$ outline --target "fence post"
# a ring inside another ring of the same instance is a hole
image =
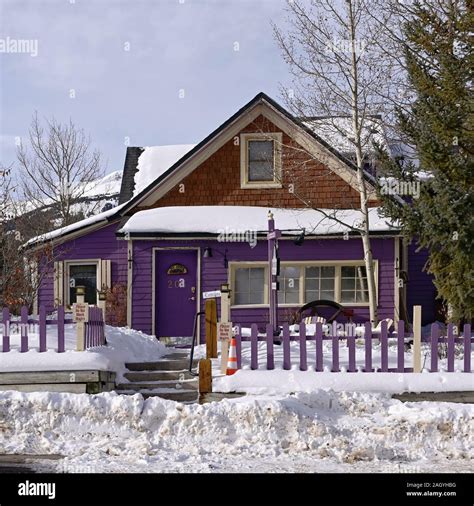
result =
[[[273,327],[271,324],[267,324],[266,326],[267,354],[267,370],[273,370],[274,368],[274,340]]]
[[[365,325],[364,340],[365,338],[365,365],[364,372],[372,372],[372,328],[370,322],[366,322]]]
[[[65,351],[65,310],[64,306],[58,306],[57,310],[58,330],[58,353],[61,353]]]
[[[44,305],[41,305],[39,309],[39,351],[44,353],[47,349],[46,334],[47,334],[46,319],[46,309]]]
[[[316,360],[316,366],[315,370],[318,372],[322,372],[324,367],[323,360],[323,330],[321,322],[316,322],[315,346]]]
[[[418,305],[413,307],[413,373],[421,373],[421,306]]]
[[[434,322],[431,326],[431,363],[430,372],[438,372],[438,346],[439,328]]]
[[[85,325],[89,320],[89,304],[85,302],[85,287],[81,286],[76,286],[76,304],[74,304],[74,319],[76,323],[76,351],[85,351]]]
[[[206,358],[217,358],[217,306],[216,301],[213,297],[212,299],[206,299],[205,304],[205,328],[206,350]]]
[[[454,372],[455,345],[454,327],[453,323],[449,323],[447,329],[447,372]]]
[[[27,352],[28,350],[28,309],[26,306],[22,306],[21,311],[21,319],[20,324],[21,322],[20,328],[21,326],[21,343],[20,352]]]
[[[210,359],[201,359],[199,362],[199,394],[209,393],[213,392],[212,391],[212,367]]]
[[[283,369],[286,370],[290,370],[291,368],[290,349],[290,335],[288,323],[284,323],[283,326],[283,331],[282,335],[283,339]]]
[[[256,324],[252,324],[251,327],[251,369],[253,370],[257,370],[258,368],[258,329]]]
[[[381,339],[380,337],[381,345],[381,372],[388,372],[388,334],[387,321],[383,320],[381,323]]]
[[[399,319],[397,330],[397,371],[404,373],[404,355],[405,349],[404,345],[405,333],[404,321]]]
[[[299,331],[300,351],[300,370],[302,371],[306,371],[307,369],[307,362],[306,329],[306,325],[303,321],[302,323],[300,323]]]
[[[10,350],[10,339],[9,335],[10,325],[10,316],[9,309],[5,307],[2,312],[3,326],[2,352],[9,352]]]
[[[465,324],[464,327],[463,338],[464,336],[464,372],[471,372],[471,324]]]

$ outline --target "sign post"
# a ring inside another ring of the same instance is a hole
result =
[[[221,344],[221,373],[225,375],[227,368],[228,357],[229,351],[229,344],[232,337],[232,322],[230,322],[230,301],[231,291],[228,284],[223,284],[221,287],[221,320],[218,329],[218,338]]]
[[[267,237],[268,245],[268,262],[269,266],[268,271],[269,310],[269,322],[272,328],[274,337],[280,334],[280,329],[278,323],[278,294],[279,286],[278,277],[280,273],[280,262],[278,250],[278,239],[281,235],[280,231],[275,229],[275,224],[273,214],[270,210],[268,213],[268,233]]]
[[[85,287],[81,286],[76,286],[76,302],[73,306],[73,318],[76,323],[76,351],[85,351],[85,323],[89,321],[89,304],[85,302]]]

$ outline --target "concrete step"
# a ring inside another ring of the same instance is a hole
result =
[[[148,390],[153,389],[154,390],[162,388],[169,389],[174,389],[178,391],[190,390],[197,391],[198,387],[198,381],[190,380],[182,382],[167,382],[167,381],[148,383],[123,383],[117,385],[116,390],[133,390],[137,391]]]
[[[196,402],[198,399],[198,395],[197,391],[193,390],[185,390],[171,391],[168,389],[164,391],[144,392],[139,392],[132,390],[117,390],[117,393],[124,395],[132,395],[137,393],[141,393],[144,398],[158,397],[179,402]]]
[[[155,362],[144,362],[126,363],[125,365],[128,370],[133,371],[178,371],[185,370],[189,369],[190,362],[189,359],[169,359],[165,358]],[[193,367],[197,367],[198,363],[198,360],[193,360]]]
[[[188,372],[190,371],[162,371],[156,372],[138,371],[136,372],[128,372],[123,375],[128,380],[132,382],[145,382],[186,380],[191,379],[197,378]]]

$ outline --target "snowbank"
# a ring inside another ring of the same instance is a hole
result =
[[[167,353],[167,348],[153,336],[132,329],[107,326],[105,331],[107,342],[107,346],[92,348],[82,352],[74,351],[76,347],[76,336],[75,325],[65,325],[65,343],[66,351],[58,354],[53,348],[41,353],[38,351],[39,345],[39,334],[29,334],[30,351],[23,353],[19,352],[20,338],[18,334],[12,335],[11,340],[11,351],[7,353],[0,353],[0,372],[27,371],[76,370],[108,370],[117,372],[117,381],[123,381],[124,362],[149,361],[157,360]],[[48,347],[55,347],[57,342],[57,333],[56,326],[48,325],[48,332],[47,339]]]
[[[413,465],[418,472],[435,467],[434,471],[469,471],[473,455],[472,434],[474,406],[445,403],[402,403],[383,394],[353,393],[336,393],[319,390],[276,399],[245,398],[201,405],[185,405],[157,398],[145,400],[139,394],[129,397],[110,393],[91,396],[70,394],[5,392],[0,395],[0,452],[5,453],[63,454],[67,457],[56,465],[63,471],[122,472],[209,472],[290,471],[319,472],[327,470],[394,471],[400,463]]]
[[[189,207],[183,206],[157,208],[139,212],[134,214],[121,229],[120,232],[127,233],[159,232],[166,233],[174,232],[178,233],[191,232],[196,232],[218,234],[228,231],[268,231],[268,207],[232,206],[194,206],[191,211]],[[330,218],[325,218],[321,212],[313,209],[285,209],[271,208],[275,218],[276,228],[284,230],[298,230],[305,228],[307,234],[321,235],[332,234],[338,234],[351,230],[346,226],[342,225]],[[362,213],[357,210],[341,210],[327,209],[323,211],[352,226],[356,226],[362,222]],[[397,229],[387,219],[380,216],[378,208],[370,208],[370,231],[389,231]]]

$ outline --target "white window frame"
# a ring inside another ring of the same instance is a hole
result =
[[[228,281],[232,290],[231,295],[231,308],[235,309],[256,308],[263,308],[268,307],[268,262],[255,261],[243,262],[233,261],[229,262],[228,277]],[[302,306],[305,304],[305,267],[319,266],[320,267],[335,267],[335,302],[348,307],[369,307],[369,302],[349,303],[341,303],[341,267],[346,266],[365,266],[365,262],[360,260],[343,260],[341,261],[289,261],[281,262],[281,268],[291,266],[300,267],[300,283],[299,300],[298,304],[292,303],[279,304],[279,307],[286,307],[291,308],[297,305]],[[234,297],[235,275],[235,270],[242,267],[264,267],[264,304],[254,304],[236,305]],[[376,304],[378,307],[379,264],[379,260],[373,260],[375,273],[376,297]]]
[[[281,160],[282,132],[273,132],[269,133],[240,133],[240,158],[241,180],[241,188],[281,188],[281,168],[282,164]],[[274,166],[273,169],[274,177],[273,181],[249,181],[248,176],[249,171],[248,162],[248,147],[249,141],[262,141],[264,140],[269,140],[273,141],[274,150],[273,155]]]
[[[64,261],[64,283],[65,299],[68,307],[71,307],[69,282],[70,280],[70,266],[89,265],[96,265],[96,287],[99,292],[101,285],[101,259],[88,259],[80,260],[70,260]]]

